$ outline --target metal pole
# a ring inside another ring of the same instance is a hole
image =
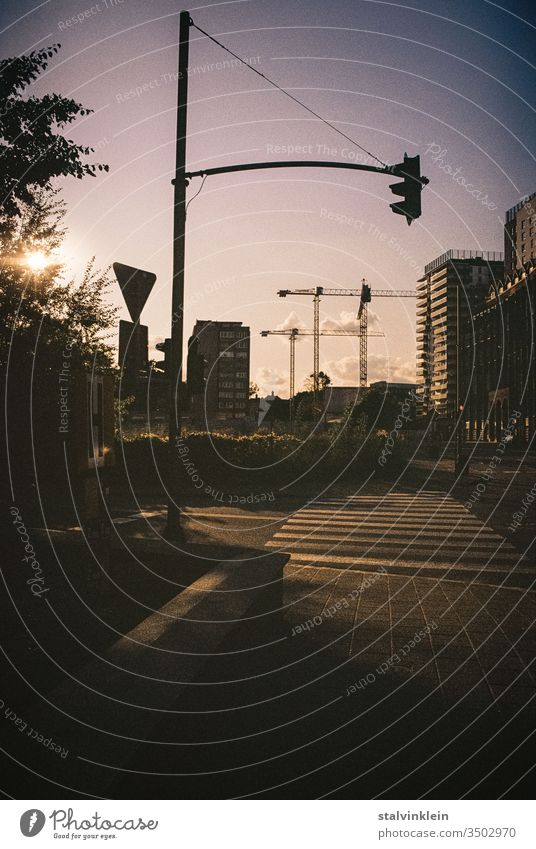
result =
[[[186,209],[186,181],[185,176],[186,156],[187,103],[190,15],[188,11],[181,11],[179,21],[178,83],[176,135],[176,158],[174,188],[173,272],[172,293],[170,376],[169,442],[171,482],[168,505],[166,535],[170,538],[179,539],[181,535],[180,510],[177,502],[178,484],[177,442],[181,434],[181,397],[183,333],[185,243]]]
[[[296,334],[294,330],[291,330],[289,339],[290,345],[290,391],[289,412],[291,432],[293,431],[294,419],[294,405],[295,383],[295,348]]]
[[[319,383],[319,319],[320,297],[318,291],[314,296],[314,311],[313,334],[314,359],[313,374],[314,407],[315,411],[318,405]]]

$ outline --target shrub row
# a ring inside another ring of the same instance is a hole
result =
[[[223,433],[191,432],[184,435],[177,446],[177,459],[179,467],[192,479],[201,480],[213,486],[225,487],[231,484],[246,483],[251,486],[286,485],[299,478],[311,482],[318,478],[324,482],[343,476],[361,477],[375,469],[382,474],[382,466],[377,463],[384,443],[382,436],[375,434],[357,434],[355,439],[327,432],[315,434],[304,439],[291,434],[272,434],[234,435]],[[129,478],[136,487],[156,484],[161,480],[166,481],[171,463],[168,446],[164,438],[147,434],[120,441],[116,447],[117,463],[113,474],[117,481]]]

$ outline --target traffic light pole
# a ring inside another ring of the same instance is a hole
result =
[[[185,172],[186,160],[187,104],[190,14],[183,10],[180,14],[179,33],[178,81],[175,177],[174,182],[173,265],[171,322],[170,383],[170,400],[168,437],[169,441],[171,484],[169,488],[166,533],[166,538],[178,540],[182,538],[181,513],[178,501],[179,494],[177,441],[181,433],[181,395],[184,324],[184,276],[185,256],[186,190],[187,182]]]
[[[188,180],[195,177],[202,177],[220,174],[251,170],[261,170],[274,168],[321,167],[356,170],[364,171],[383,174],[390,176],[397,175],[396,166],[390,166],[380,167],[363,165],[358,163],[326,161],[305,160],[305,161],[286,160],[284,161],[275,161],[248,163],[210,168],[205,169],[193,172],[186,172],[184,176]]]
[[[420,160],[418,156],[409,159],[405,154],[404,163],[390,166],[378,167],[348,162],[304,161],[287,161],[248,163],[210,168],[193,172],[186,172],[186,145],[189,43],[189,30],[193,22],[188,11],[181,11],[179,29],[178,84],[175,176],[173,182],[174,194],[173,263],[170,373],[169,447],[171,480],[168,503],[166,536],[171,539],[182,539],[181,512],[178,502],[180,492],[177,442],[181,433],[181,396],[184,323],[184,286],[186,203],[186,189],[191,178],[242,171],[277,168],[316,167],[339,168],[384,174],[403,178],[405,182],[391,187],[394,193],[405,197],[404,203],[391,204],[393,211],[405,215],[409,223],[420,214],[420,192],[429,179],[420,176]]]

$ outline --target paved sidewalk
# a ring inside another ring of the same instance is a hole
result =
[[[410,680],[422,693],[436,692],[445,704],[453,704],[469,692],[483,708],[502,699],[510,709],[526,703],[536,691],[536,680],[529,667],[536,654],[536,632],[534,626],[536,595],[532,589],[536,569],[507,542],[464,509],[453,497],[437,492],[396,492],[380,498],[365,496],[326,500],[298,512],[276,533],[268,548],[291,554],[285,570],[285,615],[292,638],[310,642],[311,650],[330,648],[341,664],[349,663],[356,672],[355,681],[348,680],[349,696],[385,677],[399,684]]]

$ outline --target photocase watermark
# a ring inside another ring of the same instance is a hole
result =
[[[238,283],[240,279],[236,274],[226,278],[222,278],[206,283],[203,287],[198,288],[193,296],[189,298],[184,307],[189,309],[202,301],[205,295],[209,295]],[[184,309],[176,311],[172,314],[172,325],[176,323],[180,317],[184,315]]]
[[[167,72],[162,74],[123,92],[119,92],[115,94],[115,102],[121,103],[138,98],[155,90],[177,82],[183,76],[182,72]],[[205,64],[190,66],[186,69],[186,76],[189,77],[208,73],[219,72],[235,68],[245,68],[246,65],[252,67],[261,64],[261,56],[254,56],[252,57],[246,57],[243,61],[233,58]]]
[[[119,7],[125,3],[125,0],[100,0],[98,2],[67,19],[58,21],[58,29],[65,31],[76,25],[81,24],[103,11]]]
[[[365,222],[362,220],[322,207],[320,210],[320,217],[324,219],[361,230],[365,229]]]
[[[448,162],[446,158],[448,153],[447,148],[442,148],[440,144],[431,141],[426,150],[424,155],[430,157],[430,161],[451,177],[453,181],[464,188],[469,194],[482,203],[482,205],[493,211],[497,209],[497,205],[489,200],[488,195],[481,189],[475,188],[474,183],[468,182],[466,177],[463,175],[461,167],[455,167]]]
[[[364,690],[371,684],[375,683],[380,675],[384,675],[402,662],[421,641],[425,637],[438,627],[436,621],[431,621],[426,627],[415,632],[414,636],[401,648],[392,654],[387,660],[382,662],[373,672],[370,672],[355,683],[350,685],[346,690],[346,696],[354,694],[359,690]]]
[[[209,484],[207,484],[204,489],[204,493],[210,496],[216,501],[220,503],[226,503],[237,506],[240,505],[244,506],[250,504],[267,502],[271,502],[275,501],[275,496],[273,491],[269,491],[258,493],[251,492],[246,495],[233,494],[217,489]]]
[[[512,514],[512,521],[508,527],[509,530],[515,533],[522,525],[530,508],[536,499],[536,484],[534,484],[532,488],[526,493],[522,500],[520,509]]]
[[[495,452],[488,464],[480,482],[475,487],[464,505],[467,510],[471,510],[473,506],[482,496],[486,490],[487,484],[492,478],[495,473],[497,467],[502,461],[502,456],[515,431],[516,425],[522,414],[520,411],[514,411],[510,417],[508,425],[501,435],[501,442],[499,443]]]
[[[314,156],[322,159],[345,160],[358,164],[366,164],[378,166],[378,161],[372,156],[364,152],[347,147],[340,148],[324,144],[312,143],[305,144],[299,143],[290,143],[278,144],[266,143],[266,150],[267,154],[273,155],[294,157],[299,156]]]
[[[415,404],[418,399],[414,390],[410,390],[406,399],[400,403],[401,407],[401,411],[395,420],[394,427],[389,434],[385,442],[377,462],[382,466],[386,465],[388,458],[392,453],[395,443],[399,436],[401,430],[407,422],[412,420],[411,412],[412,408],[412,400]]]
[[[19,733],[23,734],[57,754],[63,759],[67,757],[69,750],[54,741],[52,737],[46,737],[30,725],[29,728],[27,722],[14,710],[7,705],[4,700],[0,699],[0,715],[5,717]]]
[[[251,492],[247,494],[228,493],[215,487],[211,484],[206,482],[199,472],[194,462],[190,457],[190,449],[182,437],[177,437],[176,442],[177,450],[186,473],[189,477],[195,489],[212,498],[219,503],[224,503],[237,506],[244,506],[253,504],[257,504],[275,501],[275,496],[273,491],[269,491],[257,493]]]
[[[404,245],[394,236],[390,235],[370,222],[367,231],[367,235],[378,240],[397,255],[398,258],[402,260],[414,271],[421,273],[421,265],[411,254]]]
[[[46,818],[43,812],[38,809],[30,809],[23,813],[20,818],[20,829],[22,834],[27,837],[32,837],[38,834],[44,826],[46,822]]]
[[[308,632],[321,625],[326,619],[330,619],[343,609],[349,609],[351,601],[355,601],[364,591],[374,585],[374,584],[380,576],[387,573],[385,567],[381,567],[368,578],[364,578],[360,586],[326,608],[319,614],[292,628],[291,636],[295,636],[304,632]]]
[[[69,418],[70,410],[68,401],[71,375],[70,371],[71,367],[72,350],[75,342],[67,342],[62,352],[62,368],[59,374],[58,382],[59,384],[59,399],[60,423],[58,429],[60,433],[69,433]]]
[[[68,831],[65,835],[55,833],[55,837],[80,837],[76,832],[108,832],[108,834],[100,834],[101,838],[117,837],[109,832],[118,831],[134,831],[155,830],[158,826],[158,820],[149,820],[145,821],[142,817],[125,819],[116,819],[105,817],[96,812],[88,817],[75,818],[74,809],[55,809],[48,817],[52,821],[54,833],[61,829]],[[84,839],[90,837],[96,838],[97,834],[83,834]]]
[[[24,546],[24,550],[27,554],[22,557],[22,562],[30,566],[33,574],[26,582],[30,587],[32,594],[37,597],[41,597],[45,593],[49,591],[49,588],[45,586],[45,580],[43,572],[39,562],[36,557],[35,551],[31,542],[25,525],[22,519],[20,512],[16,506],[11,506],[10,511],[13,518],[13,523],[19,535],[21,542]]]

